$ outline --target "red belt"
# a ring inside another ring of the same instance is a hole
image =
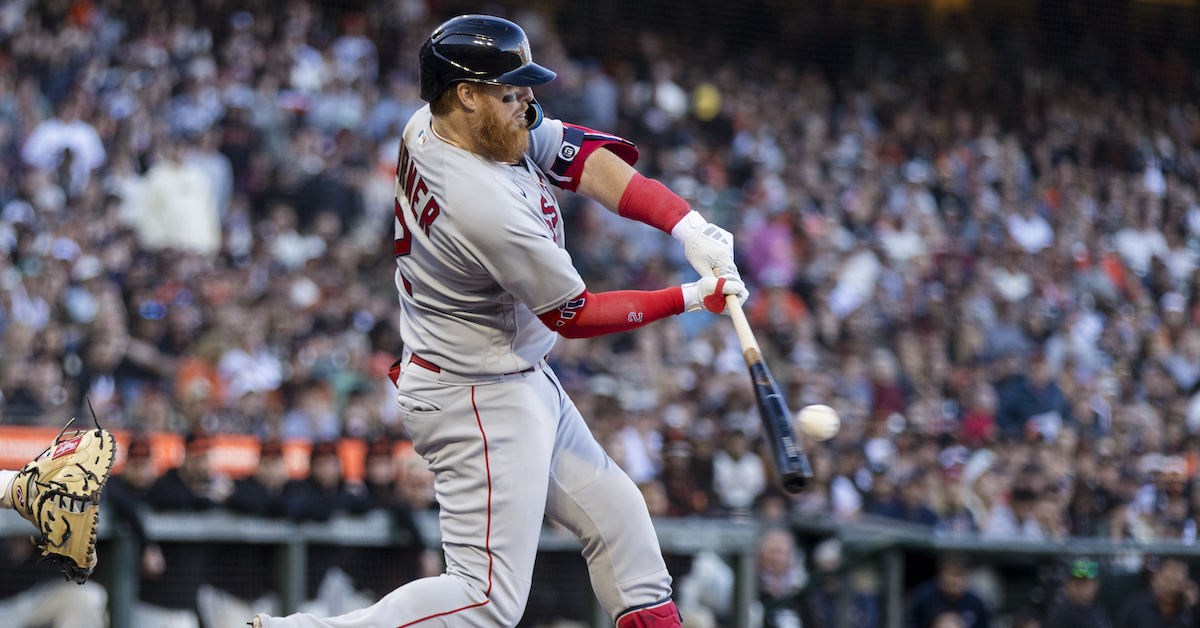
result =
[[[437,373],[440,373],[442,369],[436,365],[424,359],[417,355],[413,354],[410,359],[411,363]]]
[[[439,366],[413,353],[410,358],[410,363],[421,367],[439,374],[442,370]],[[393,364],[388,373],[394,384],[398,383],[398,378],[402,361],[399,360]],[[532,372],[535,368],[535,365],[520,371],[501,374],[504,376],[516,374],[520,374]]]

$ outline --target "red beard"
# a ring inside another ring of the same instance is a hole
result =
[[[529,150],[529,132],[523,125],[513,127],[509,121],[502,120],[495,106],[490,99],[485,97],[470,120],[470,131],[482,155],[500,162],[508,163],[517,161]]]

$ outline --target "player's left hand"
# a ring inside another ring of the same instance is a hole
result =
[[[732,276],[740,279],[740,275],[734,262],[733,237],[730,232],[712,223],[706,223],[693,230],[683,243],[686,258],[702,277],[710,277],[715,275]],[[714,274],[714,269],[721,269]]]
[[[724,275],[720,277],[703,277],[699,281],[682,285],[682,289],[685,303],[685,311],[690,312],[705,309],[715,313],[730,315],[726,305],[725,295],[736,295],[739,301],[739,305],[744,303],[750,294],[742,281],[732,275]]]

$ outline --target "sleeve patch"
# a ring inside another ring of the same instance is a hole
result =
[[[564,123],[563,128],[563,137],[552,166],[548,174],[553,183],[560,188],[573,191],[577,188],[584,163],[589,155],[595,150],[602,147],[606,148],[631,165],[635,164],[639,155],[637,148],[632,142],[618,136]]]
[[[582,128],[564,125],[563,139],[554,163],[551,169],[552,173],[561,177],[565,177],[583,145],[586,134]]]

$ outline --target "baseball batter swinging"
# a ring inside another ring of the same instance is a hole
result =
[[[394,251],[404,353],[394,370],[401,416],[416,449],[434,471],[447,573],[407,583],[370,607],[336,618],[256,616],[254,625],[269,628],[512,627],[521,619],[529,592],[543,513],[571,530],[582,543],[594,592],[619,628],[680,627],[668,573],[644,501],[631,479],[605,454],[545,360],[558,335],[577,338],[630,330],[685,311],[724,311],[724,295],[748,296],[734,265],[731,234],[706,221],[663,185],[635,173],[636,147],[622,138],[542,117],[530,88],[553,80],[556,74],[532,61],[525,33],[511,21],[473,14],[449,20],[437,28],[420,50],[421,98],[432,103],[412,116],[403,133],[396,190]],[[551,185],[581,193],[624,216],[668,231],[684,245],[687,258],[703,277],[697,282],[658,291],[588,292],[565,249],[562,219]]]

